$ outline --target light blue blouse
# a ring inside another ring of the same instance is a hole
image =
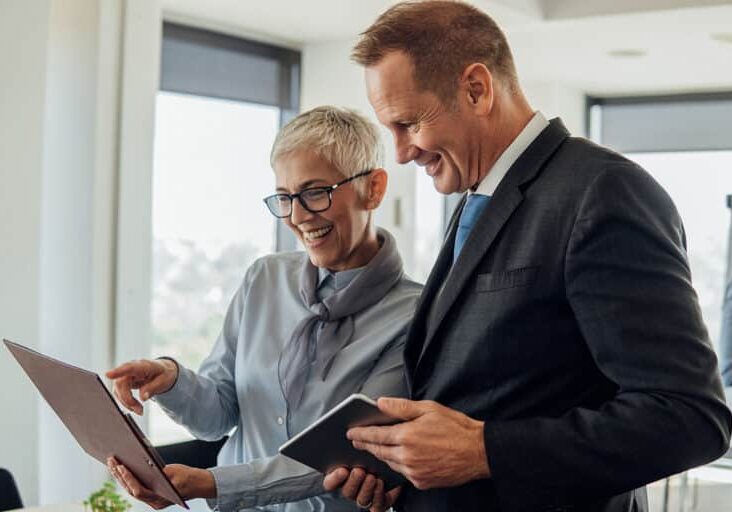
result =
[[[196,373],[181,366],[177,382],[171,390],[156,397],[156,401],[171,418],[184,426],[199,439],[216,440],[231,432],[219,455],[217,468],[211,468],[217,487],[217,498],[209,501],[210,506],[222,512],[241,510],[275,510],[285,512],[326,511],[355,511],[359,508],[336,493],[324,493],[321,473],[279,454],[277,450],[288,438],[286,426],[286,404],[281,392],[277,371],[279,356],[298,322],[310,313],[300,297],[298,287],[300,270],[307,255],[302,252],[267,255],[251,265],[227,312],[222,331],[212,351]],[[315,374],[308,380],[300,407],[290,414],[291,435],[295,435],[352,393],[360,392],[372,397],[406,395],[402,354],[406,332],[422,287],[405,276],[380,302],[354,315],[354,334],[351,342],[339,352],[325,381]],[[339,273],[320,272],[319,296],[323,297],[347,285],[361,270],[357,269]]]

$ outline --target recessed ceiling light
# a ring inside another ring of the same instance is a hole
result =
[[[726,33],[715,33],[711,34],[711,38],[717,41],[725,43],[729,43],[732,44],[732,32],[728,32]]]
[[[612,57],[623,58],[637,58],[645,56],[647,52],[641,49],[617,49],[608,51],[608,55]]]

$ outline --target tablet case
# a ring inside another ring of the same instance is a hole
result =
[[[108,457],[113,456],[134,474],[142,484],[164,498],[187,509],[188,507],[162,470],[165,464],[130,415],[123,413],[97,374],[51,358],[9,340],[2,340],[51,407],[69,430],[84,451],[105,465]]]
[[[348,429],[359,426],[371,426],[392,425],[400,421],[388,416],[379,410],[375,402],[367,396],[359,394],[352,394],[308,427],[280,447],[279,452],[325,474],[340,466],[364,468],[368,473],[376,475],[384,481],[386,491],[406,482],[406,478],[366,451],[355,449],[346,436]]]

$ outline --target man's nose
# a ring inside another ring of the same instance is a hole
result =
[[[395,135],[394,139],[395,141],[396,159],[399,164],[405,164],[416,159],[420,151],[412,142],[409,137],[402,135]]]

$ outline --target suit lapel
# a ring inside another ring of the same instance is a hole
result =
[[[466,201],[467,193],[460,200],[453,213],[445,233],[445,238],[435,263],[430,272],[417,305],[405,346],[405,363],[407,367],[407,377],[411,375],[411,370],[420,354],[423,346],[424,332],[432,305],[443,284],[444,280],[452,265],[452,254],[457,224],[463,207]]]
[[[421,361],[441,324],[463,289],[474,276],[475,269],[483,259],[500,231],[523,200],[522,186],[535,178],[548,160],[569,134],[559,119],[554,119],[516,160],[503,179],[469,235],[455,265],[450,270],[455,236],[455,216],[447,239],[441,250],[434,270],[430,275],[425,292],[430,294],[421,304],[419,310],[420,316],[415,318],[415,322],[421,322],[421,329],[415,333],[424,334],[421,352],[410,374],[415,375]],[[444,274],[447,273],[442,293],[435,296],[442,283]],[[430,311],[434,313],[430,319],[427,315]],[[411,345],[417,345],[417,340],[413,340]],[[433,300],[437,301],[432,308]]]

